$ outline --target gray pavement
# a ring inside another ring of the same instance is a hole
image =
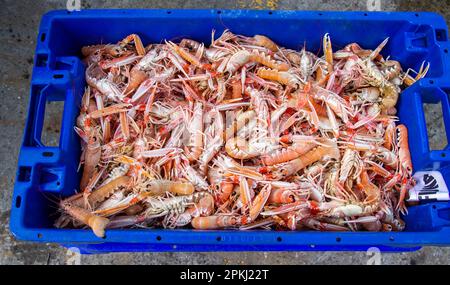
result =
[[[9,214],[18,154],[26,116],[33,57],[39,22],[42,15],[51,9],[66,9],[66,0],[30,1],[3,0],[0,7],[0,41],[2,45],[0,52],[0,181],[0,264],[65,264],[72,255],[59,245],[30,243],[14,240],[9,231]],[[450,22],[450,1],[403,1],[399,0],[379,1],[371,0],[365,1],[351,0],[329,1],[261,0],[213,1],[191,0],[163,1],[148,0],[144,1],[133,1],[129,0],[117,1],[102,0],[96,1],[81,0],[81,9],[100,8],[203,8],[234,9],[240,8],[259,9],[328,10],[359,10],[380,9],[384,11],[434,11],[442,14]],[[81,264],[366,264],[369,258],[365,252],[253,252],[233,253],[227,252],[201,253],[128,253],[81,256]],[[410,253],[382,254],[382,264],[450,264],[450,248],[426,247],[419,251]],[[57,144],[59,136],[58,124],[59,114],[57,107],[50,106],[48,122],[45,126],[45,140],[51,144]],[[441,125],[430,123],[431,137],[431,149],[440,148],[445,137]],[[438,121],[443,117],[435,108],[431,107],[426,110],[433,123]]]

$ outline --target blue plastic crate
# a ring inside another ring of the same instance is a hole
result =
[[[391,38],[382,53],[401,62],[402,66],[418,69],[423,60],[431,62],[431,69],[426,77],[403,92],[399,100],[398,113],[400,119],[409,129],[409,141],[415,171],[422,170],[439,170],[450,186],[450,150],[448,145],[443,151],[429,151],[423,103],[442,103],[446,132],[450,134],[450,109],[448,95],[450,91],[450,46],[446,24],[442,16],[432,13],[389,13],[292,11],[202,10],[88,10],[79,12],[53,11],[43,16],[39,32],[34,64],[28,115],[18,165],[11,215],[11,230],[18,239],[41,242],[54,242],[69,246],[75,246],[85,253],[97,253],[123,251],[220,251],[331,250],[364,250],[375,245],[384,251],[415,251],[423,245],[450,245],[450,207],[448,202],[427,203],[409,208],[409,215],[405,217],[407,225],[405,232],[349,232],[341,233],[302,231],[296,232],[264,231],[260,230],[248,231],[144,230],[108,230],[104,239],[98,238],[90,230],[58,229],[53,227],[56,206],[46,197],[53,193],[62,197],[71,195],[78,188],[79,174],[77,170],[80,152],[79,139],[73,130],[84,87],[84,67],[80,59],[81,46],[100,43],[116,42],[131,33],[139,33],[144,43],[160,42],[164,39],[176,40],[186,36],[209,44],[212,28],[218,36],[226,28],[243,35],[265,34],[282,46],[300,50],[305,41],[309,50],[319,50],[323,34],[330,33],[334,48],[340,48],[351,42],[357,42],[366,48],[375,48],[386,36]],[[46,101],[64,101],[64,108],[59,147],[46,147],[40,142]]]

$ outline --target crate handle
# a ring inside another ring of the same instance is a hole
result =
[[[434,162],[439,162],[437,163],[446,162],[450,162],[450,106],[449,95],[443,90],[439,88],[434,89],[436,92],[421,94],[421,109],[423,121],[424,128],[425,132],[424,136],[427,140],[429,155],[430,159]],[[429,150],[428,130],[426,126],[427,121],[425,117],[425,111],[423,107],[424,103],[434,104],[441,103],[441,107],[442,111],[445,135],[447,139],[447,145],[441,150]],[[434,80],[430,79],[428,84],[432,85],[434,84]]]
[[[31,132],[32,138],[31,136],[32,141],[31,145],[34,145],[38,147],[46,147],[41,143],[41,138],[45,117],[46,93],[49,88],[49,85],[45,85],[45,87],[36,89],[36,92],[32,92],[31,96],[32,96],[31,100],[35,101],[36,106],[34,111],[29,119],[32,120],[32,124],[30,124],[31,130],[27,130],[27,132]],[[32,107],[30,105],[30,110]]]
[[[52,85],[47,85],[37,93],[31,96],[37,96],[36,101],[36,110],[33,115],[32,121],[33,120],[32,128],[34,145],[40,148],[44,148],[50,150],[48,151],[53,151],[55,147],[46,145],[42,142],[43,128],[45,123],[47,103],[52,102],[65,102],[65,93],[52,87]],[[60,146],[62,137],[63,125],[59,126],[60,129],[57,148]],[[61,111],[62,116],[64,117],[65,106]],[[61,119],[61,124],[64,122],[63,117]],[[45,149],[43,153],[46,153]]]

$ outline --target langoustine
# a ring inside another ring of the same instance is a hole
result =
[[[323,36],[324,55],[319,57],[304,48],[299,52],[281,47],[266,36],[245,37],[226,31],[218,38],[214,38],[210,47],[190,39],[182,39],[180,45],[170,41],[144,47],[138,35],[133,34],[116,44],[84,47],[87,88],[82,100],[82,106],[75,130],[82,140],[82,156],[83,170],[79,193],[60,202],[62,213],[58,226],[91,227],[97,236],[103,237],[107,228],[142,227],[192,227],[196,229],[238,228],[244,230],[258,228],[330,230],[334,231],[353,230],[401,230],[405,227],[400,214],[406,212],[405,199],[414,182],[406,126],[396,125],[395,108],[402,87],[409,86],[426,75],[430,65],[423,64],[419,72],[403,71],[398,61],[384,59],[380,52],[387,43],[387,39],[373,50],[365,50],[355,43],[333,53],[330,35]]]

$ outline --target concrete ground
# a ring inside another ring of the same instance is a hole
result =
[[[0,264],[65,264],[73,255],[59,245],[21,242],[14,239],[9,232],[9,214],[16,170],[16,164],[26,116],[33,57],[39,22],[42,15],[51,9],[66,9],[66,0],[19,1],[11,0],[4,0],[1,5],[0,14],[0,41],[3,47],[0,52],[0,146],[0,246]],[[129,0],[115,1],[106,0],[94,1],[81,0],[81,9],[96,8],[207,8],[234,9],[240,8],[259,9],[337,10],[426,11],[440,12],[450,22],[450,1],[408,1],[394,0],[384,1],[370,0],[366,1],[352,0],[329,1],[308,0],[304,1],[286,0],[236,0],[213,1],[191,0],[163,1],[153,0],[134,1]],[[81,264],[366,264],[370,257],[364,252],[255,252],[232,253],[226,252],[200,253],[130,253],[81,256]],[[419,251],[410,253],[382,254],[381,264],[450,264],[450,248],[426,247]],[[441,125],[435,123],[443,118],[436,108],[429,107],[427,113],[432,122],[430,139],[432,148],[441,148],[446,136]],[[59,137],[58,128],[58,109],[50,107],[49,123],[45,125],[45,140],[50,144],[57,142]]]

